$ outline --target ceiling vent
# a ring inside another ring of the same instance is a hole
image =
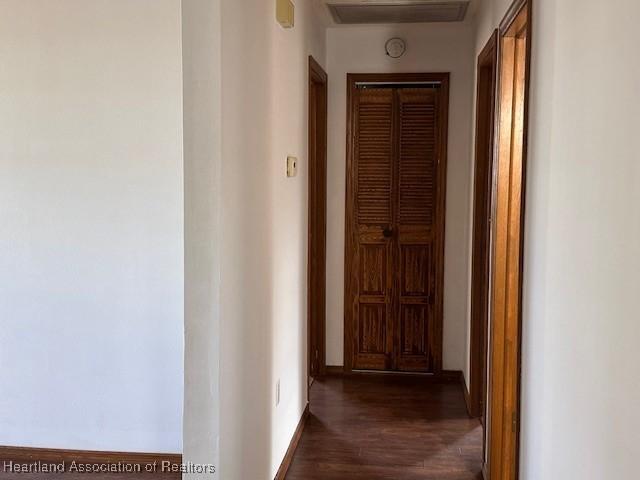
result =
[[[450,22],[459,22],[464,20],[470,0],[455,0],[451,1],[441,0],[435,1],[431,0],[398,1],[354,0],[328,0],[327,4],[337,24],[374,24],[407,23]]]

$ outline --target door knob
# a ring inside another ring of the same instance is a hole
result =
[[[390,227],[386,227],[383,231],[383,233],[384,237],[389,238],[393,235],[393,231]]]

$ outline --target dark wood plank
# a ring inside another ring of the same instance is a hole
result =
[[[341,376],[345,374],[343,366],[326,366],[326,374],[328,375],[337,376]]]
[[[360,480],[481,480],[482,440],[482,429],[479,421],[468,417],[458,375],[427,376],[417,375],[366,375],[328,377],[316,380],[311,390],[310,415],[287,476],[286,480],[335,480],[339,479]]]

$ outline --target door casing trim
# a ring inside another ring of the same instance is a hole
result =
[[[522,317],[522,300],[524,269],[527,161],[529,126],[529,104],[531,69],[533,11],[532,6],[533,0],[514,0],[499,27],[498,105],[495,141],[493,207],[491,274],[492,280],[489,344],[489,371],[487,423],[488,427],[484,471],[486,480],[515,480],[519,479],[521,411]],[[509,162],[508,178],[498,170],[507,158]],[[502,241],[497,235],[500,211],[502,215]],[[524,56],[518,56],[522,45],[516,42],[524,37]],[[515,78],[520,73],[518,61],[523,69],[522,84]],[[517,111],[518,121],[511,118]],[[510,86],[504,82],[504,78],[511,82]],[[522,86],[521,92],[516,86]]]
[[[486,406],[486,381],[488,370],[487,354],[488,350],[489,314],[490,291],[491,233],[490,219],[491,215],[496,119],[497,106],[498,42],[499,31],[496,28],[477,59],[478,74],[476,84],[476,119],[474,174],[472,245],[471,259],[472,275],[471,279],[470,342],[469,397],[468,410],[471,417],[482,417]],[[486,105],[482,104],[484,92],[481,90],[487,81],[490,88],[490,96]],[[481,69],[490,74],[491,78],[481,78]],[[484,200],[484,205],[479,205],[477,200]],[[481,138],[481,126],[485,129]],[[483,126],[482,122],[487,120],[488,124]],[[479,188],[482,192],[479,198]],[[481,151],[486,147],[486,152]]]
[[[322,66],[310,55],[308,62],[308,95],[309,107],[308,130],[309,147],[308,196],[308,241],[307,278],[307,331],[308,343],[307,373],[310,378],[312,371],[312,357],[315,353],[311,350],[318,349],[318,376],[326,375],[326,225],[327,173],[328,93],[328,77]],[[312,245],[319,240],[313,237],[313,228],[311,224],[312,212],[317,208],[313,202],[319,200],[324,202],[324,267],[321,276],[313,267],[312,252],[316,250]],[[322,104],[324,123],[320,130],[321,136],[319,140],[323,156],[322,160],[317,158],[317,149],[313,150],[317,141],[318,129],[313,116],[317,114],[311,89],[320,87],[322,94]],[[324,286],[324,304],[321,309],[323,314],[322,318],[313,310],[311,286],[313,281]],[[322,174],[324,178],[324,191],[312,198],[312,188],[315,188],[314,182],[318,173],[316,168],[319,160],[323,163]],[[311,383],[307,380],[307,386]]]

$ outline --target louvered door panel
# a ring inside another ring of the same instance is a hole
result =
[[[356,212],[358,243],[357,247],[358,297],[355,307],[355,317],[357,321],[357,331],[355,337],[355,367],[361,369],[391,369],[391,355],[394,339],[393,335],[391,299],[392,273],[390,239],[384,237],[383,232],[393,221],[393,141],[394,127],[393,116],[394,98],[393,91],[388,89],[364,89],[359,91],[359,103],[357,111],[355,135],[355,161],[357,192]]]
[[[437,95],[435,90],[421,89],[408,90],[404,89],[399,91],[400,120],[400,147],[399,224],[404,225],[412,225],[432,227],[434,222],[436,194],[436,145],[437,141],[436,130]]]
[[[383,225],[389,225],[392,221],[392,183],[393,165],[392,154],[393,143],[392,139],[393,131],[392,127],[393,119],[393,91],[386,89],[374,90],[368,89],[360,91],[360,101],[357,118],[357,140],[356,144],[358,199],[357,214],[358,222],[360,226]]]
[[[437,205],[437,133],[438,89],[398,89],[397,97],[399,115],[398,152],[398,212],[397,219],[399,268],[398,293],[396,364],[401,371],[432,371],[434,364],[433,356],[436,336],[433,304],[435,285],[434,229]]]

